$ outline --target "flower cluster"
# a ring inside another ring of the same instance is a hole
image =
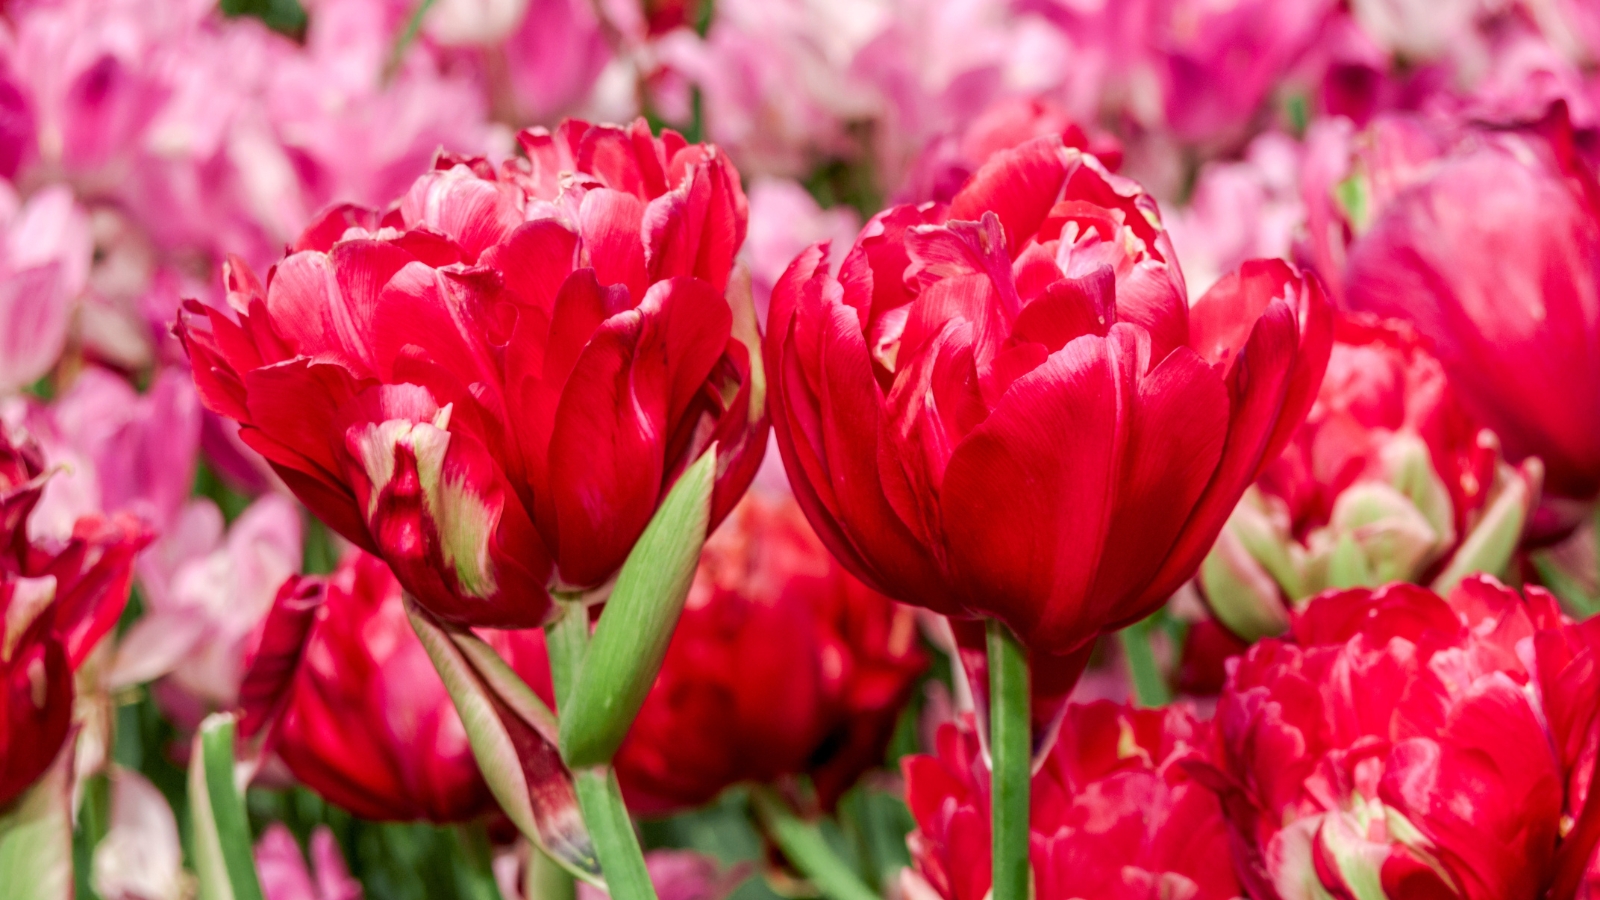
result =
[[[0,886],[33,900],[468,898],[703,900],[774,895],[847,900],[1412,900],[1572,900],[1600,895],[1600,421],[1600,14],[1577,0],[13,0],[0,10]]]

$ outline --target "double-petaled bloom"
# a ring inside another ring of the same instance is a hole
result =
[[[716,147],[688,144],[672,131],[653,139],[642,121],[627,129],[568,121],[555,133],[523,132],[525,156],[494,170],[485,162],[444,157],[386,213],[339,206],[318,219],[262,284],[237,261],[227,271],[229,310],[189,303],[178,327],[207,406],[242,423],[241,438],[264,455],[295,493],[334,530],[384,559],[423,606],[442,618],[476,626],[533,626],[548,618],[550,589],[576,590],[601,586],[616,572],[678,473],[714,444],[718,454],[713,524],[732,507],[758,466],[766,431],[757,330],[746,286],[731,271],[745,231],[746,203],[735,171]]]
[[[658,677],[614,762],[625,797],[636,811],[655,814],[698,806],[739,781],[772,782],[801,772],[810,776],[822,803],[830,806],[866,770],[880,763],[897,718],[928,660],[919,645],[913,612],[864,586],[829,558],[791,499],[750,495],[706,545],[694,583]]]
[[[1540,131],[1484,131],[1410,119],[1382,119],[1366,135],[1362,152],[1338,195],[1345,200],[1328,226],[1313,229],[1332,276],[1343,275],[1343,302],[1353,309],[1410,320],[1432,346],[1469,412],[1499,436],[1512,463],[1535,455],[1544,462],[1547,500],[1537,529],[1550,534],[1574,523],[1572,501],[1590,501],[1600,488],[1600,382],[1600,186],[1575,147],[1563,114],[1554,114]],[[1347,248],[1336,238],[1343,228],[1355,234]]]
[[[1540,467],[1533,461],[1515,469],[1500,460],[1498,439],[1466,414],[1441,365],[1405,323],[1354,316],[1340,319],[1327,372],[1309,417],[1241,501],[1200,570],[1199,583],[1218,618],[1238,635],[1251,640],[1285,631],[1290,608],[1329,587],[1375,586],[1392,581],[1432,582],[1445,591],[1469,571],[1504,574],[1539,493]]]
[[[801,254],[774,290],[766,349],[774,428],[797,497],[825,544],[854,574],[891,596],[958,617],[997,616],[1034,650],[1059,655],[1082,648],[1103,629],[1143,618],[1193,573],[1244,490],[1278,454],[1311,406],[1332,341],[1332,317],[1317,282],[1283,261],[1248,262],[1191,306],[1153,200],[1131,181],[1109,173],[1093,158],[1049,136],[994,155],[947,205],[899,206],[879,214],[865,227],[835,278],[819,245]]]
[[[1186,761],[1205,751],[1210,727],[1182,707],[1145,710],[1099,701],[1069,707],[1059,740],[1032,779],[1030,814],[1030,852],[1038,898],[1076,897],[1088,900],[1146,900],[1159,897],[1192,900],[1230,900],[1242,894],[1228,857],[1228,833],[1216,795],[1189,776]],[[908,804],[918,826],[909,839],[915,874],[905,875],[902,886],[908,900],[983,900],[991,885],[990,782],[984,755],[971,724],[950,723],[939,729],[937,754],[904,760]]]
[[[1295,616],[1289,638],[1264,640],[1234,662],[1215,717],[1215,770],[1205,778],[1222,792],[1239,874],[1253,898],[1456,897],[1468,900],[1572,897],[1600,831],[1600,799],[1590,790],[1595,754],[1596,641],[1594,628],[1564,622],[1550,595],[1531,587],[1526,598],[1481,575],[1464,581],[1446,599],[1409,583],[1325,593]]]
[[[50,543],[29,541],[26,525],[47,477],[41,452],[31,439],[0,425],[0,808],[10,803],[49,767],[69,733],[73,716],[74,674],[120,617],[131,584],[133,557],[151,538],[142,524],[128,516],[81,516],[68,540]]]
[[[266,699],[281,710],[272,745],[294,776],[328,800],[366,819],[464,821],[488,811],[493,804],[471,751],[465,730],[440,678],[407,620],[400,585],[382,561],[357,550],[346,557],[327,580],[325,597],[307,632],[297,666],[281,695]],[[268,711],[254,708],[247,696],[246,715]]]

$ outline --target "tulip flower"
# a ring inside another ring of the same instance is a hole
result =
[[[1431,582],[1445,592],[1467,572],[1480,571],[1504,576],[1539,493],[1539,466],[1533,461],[1516,470],[1499,459],[1498,440],[1468,417],[1441,366],[1405,323],[1356,317],[1340,320],[1328,369],[1313,410],[1281,456],[1271,464],[1240,503],[1200,571],[1199,582],[1216,616],[1239,636],[1251,640],[1287,629],[1289,608],[1330,587],[1374,586],[1392,581]]]
[[[0,424],[0,674],[4,687],[0,694],[0,805],[4,808],[47,770],[65,741],[72,722],[75,689],[73,675],[119,618],[128,597],[134,555],[150,540],[150,534],[132,517],[85,516],[79,520],[71,537],[63,542],[31,542],[27,535],[28,516],[38,502],[45,479],[42,454],[33,439]]]
[[[310,867],[293,834],[282,823],[273,822],[256,844],[254,856],[265,900],[361,900],[363,892],[360,884],[352,878],[333,834],[326,825],[319,825],[312,832],[309,844]]]
[[[1103,700],[1069,707],[1059,740],[1032,781],[1031,852],[1038,896],[1114,900],[1154,897],[1230,900],[1242,894],[1227,856],[1228,833],[1216,795],[1186,774],[1185,761],[1205,751],[1210,727],[1183,706],[1141,711]],[[989,890],[989,773],[970,721],[942,725],[936,755],[904,759],[908,803],[918,828],[908,839],[915,867],[903,876],[902,895],[913,900],[981,900]]]
[[[1331,345],[1331,319],[1317,282],[1282,262],[1249,263],[1191,307],[1152,199],[1057,138],[1044,138],[992,157],[948,206],[897,207],[880,214],[863,230],[836,279],[820,266],[821,247],[802,253],[774,290],[767,354],[777,440],[800,504],[831,551],[867,584],[900,599],[955,616],[1000,618],[1033,650],[1066,655],[1104,630],[1145,617],[1193,571],[1244,489],[1279,452],[1311,404]]]
[[[353,543],[384,558],[423,607],[447,622],[499,627],[540,625],[552,614],[548,591],[596,588],[615,574],[677,476],[714,442],[719,450],[711,523],[719,522],[754,475],[766,437],[756,331],[746,289],[729,277],[745,229],[746,203],[735,173],[715,147],[688,144],[671,131],[652,139],[642,120],[628,129],[569,121],[556,132],[523,132],[526,155],[494,171],[484,161],[443,157],[386,216],[349,206],[332,209],[310,227],[263,285],[237,260],[228,269],[228,310],[188,303],[177,329],[194,363],[197,386],[207,407],[241,422],[241,434],[315,513]]]
[[[266,494],[254,502],[224,532],[223,515],[210,500],[194,500],[163,539],[139,561],[138,570],[145,611],[122,636],[108,676],[109,687],[114,690],[155,680],[153,695],[168,716],[187,730],[196,727],[207,713],[236,707],[242,680],[279,586],[299,569],[302,555],[301,512],[293,501],[279,494]]]
[[[106,900],[182,900],[188,887],[183,866],[183,847],[176,817],[166,798],[155,785],[137,772],[117,766],[110,769],[110,827],[93,851],[91,881],[95,895]]]
[[[1594,629],[1579,630],[1563,621],[1552,597],[1536,587],[1523,596],[1481,575],[1464,581],[1446,598],[1404,583],[1323,594],[1294,616],[1290,637],[1259,642],[1233,665],[1216,713],[1216,771],[1205,777],[1223,793],[1238,872],[1251,896],[1389,896],[1445,896],[1505,900],[1542,897],[1552,880],[1574,887],[1594,847],[1600,823],[1578,784],[1586,785],[1593,763],[1594,695]]]
[[[1019,900],[1025,893],[1030,681],[1022,646],[1034,657],[1034,690],[1062,699],[1097,634],[1145,618],[1192,574],[1245,488],[1280,451],[1312,403],[1331,345],[1331,317],[1318,283],[1282,261],[1249,262],[1190,307],[1181,273],[1151,197],[1054,136],[992,156],[947,206],[893,207],[869,221],[835,278],[823,266],[821,246],[802,253],[773,291],[766,350],[776,435],[797,497],[825,545],[865,583],[890,595],[957,618],[988,618],[986,679],[997,780],[995,900]]]
[[[1343,302],[1351,309],[1410,320],[1432,346],[1469,414],[1498,435],[1512,464],[1536,455],[1545,465],[1547,502],[1535,527],[1543,534],[1559,534],[1575,525],[1575,502],[1589,501],[1600,491],[1600,419],[1573,411],[1600,409],[1600,313],[1594,287],[1600,274],[1600,194],[1591,171],[1577,157],[1563,116],[1557,112],[1540,131],[1445,130],[1411,119],[1384,120],[1366,137],[1373,153],[1359,156],[1355,172],[1341,186],[1345,216],[1355,235],[1343,274]]]
[[[299,669],[288,686],[274,748],[296,777],[330,801],[366,819],[464,821],[485,812],[492,803],[467,743],[467,737],[448,695],[406,620],[399,583],[381,561],[358,551],[346,557],[328,581],[327,597],[307,636]]]
[[[0,179],[0,393],[9,393],[28,385],[50,371],[63,349],[74,309],[86,283],[92,250],[87,218],[65,187],[48,187],[23,202],[10,184]]]
[[[629,807],[642,814],[661,814],[703,805],[728,786],[742,781],[771,782],[796,773],[809,773],[822,803],[828,807],[867,769],[880,763],[898,715],[927,661],[918,644],[913,613],[860,584],[829,557],[791,500],[751,494],[706,544],[695,580],[660,673],[614,762]]]

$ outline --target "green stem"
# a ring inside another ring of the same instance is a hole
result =
[[[1127,662],[1138,705],[1148,708],[1164,706],[1171,702],[1171,694],[1157,663],[1150,643],[1151,623],[1147,620],[1124,628],[1118,634]]]
[[[1028,900],[1030,890],[1029,847],[1029,810],[1031,779],[1031,725],[1029,673],[1026,652],[1006,625],[992,618],[987,624],[990,720],[990,750],[992,762],[992,833],[993,875],[992,900]]]
[[[485,827],[481,821],[459,824],[455,829],[456,836],[464,865],[457,882],[463,889],[462,894],[469,900],[502,900],[493,872],[492,850]]]
[[[586,656],[590,634],[587,607],[574,595],[557,595],[556,600],[562,610],[562,615],[555,621],[545,626],[547,647],[558,714],[566,711],[570,695]]]
[[[579,804],[585,822],[593,839],[609,894],[613,900],[656,900],[656,893],[648,872],[641,847],[621,795],[614,771],[608,766],[596,766],[576,770],[574,777]]]
[[[576,900],[576,882],[573,875],[535,845],[530,848],[530,853],[523,884],[523,895],[530,900]]]
[[[250,830],[242,797],[234,782],[235,745],[235,724],[231,716],[211,716],[201,725],[203,780],[208,810],[233,900],[264,900],[255,868]]]
[[[788,860],[829,900],[879,900],[878,896],[858,876],[830,847],[816,826],[801,819],[790,810],[787,803],[768,789],[758,788],[751,793],[752,804],[765,829]]]

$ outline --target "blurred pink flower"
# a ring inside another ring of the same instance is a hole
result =
[[[309,845],[310,867],[292,833],[279,821],[268,826],[256,845],[255,854],[256,864],[265,900],[359,900],[363,895],[362,887],[351,875],[331,830],[325,825],[318,825],[311,834]]]
[[[562,115],[578,111],[590,96],[613,57],[592,0],[523,0],[525,13],[499,46],[485,50],[484,64],[489,74],[498,114],[518,124],[554,124]],[[622,108],[605,110],[606,117],[620,121],[631,117],[635,101],[627,96]]]
[[[1299,196],[1301,147],[1293,138],[1271,131],[1252,140],[1243,160],[1208,163],[1202,168],[1188,205],[1169,210],[1165,220],[1185,277],[1191,299],[1198,299],[1219,279],[1249,258],[1289,257],[1294,236],[1304,220],[1304,208]]]
[[[843,206],[823,209],[801,184],[790,179],[756,178],[748,189],[749,223],[743,254],[751,272],[753,294],[758,314],[764,323],[772,287],[792,260],[810,244],[823,240],[833,240],[830,249],[832,264],[836,267],[852,243],[860,225],[859,215],[851,208]]]
[[[298,507],[282,495],[268,494],[255,501],[225,532],[221,514],[209,500],[193,500],[162,541],[139,561],[137,569],[145,600],[145,613],[120,641],[108,680],[113,689],[165,678],[156,691],[157,700],[181,723],[196,724],[205,712],[235,705],[244,670],[244,659],[281,583],[301,567],[301,522]]]
[[[43,445],[48,465],[61,467],[45,485],[43,499],[29,522],[30,535],[36,539],[65,539],[79,516],[100,511],[134,513],[160,532],[175,521],[191,491],[198,448],[201,411],[192,381],[186,371],[171,368],[160,373],[147,393],[140,395],[127,381],[105,369],[93,367],[84,370],[62,396],[49,405],[32,402],[13,407],[9,416],[22,419]]]
[[[92,252],[87,218],[64,187],[47,187],[23,202],[9,184],[0,180],[0,395],[30,384],[48,372],[62,353],[74,306],[85,286]]]
[[[110,828],[93,851],[91,881],[95,894],[103,900],[184,900],[193,889],[183,868],[183,850],[176,818],[164,795],[139,772],[113,765],[109,771],[111,785]]]

